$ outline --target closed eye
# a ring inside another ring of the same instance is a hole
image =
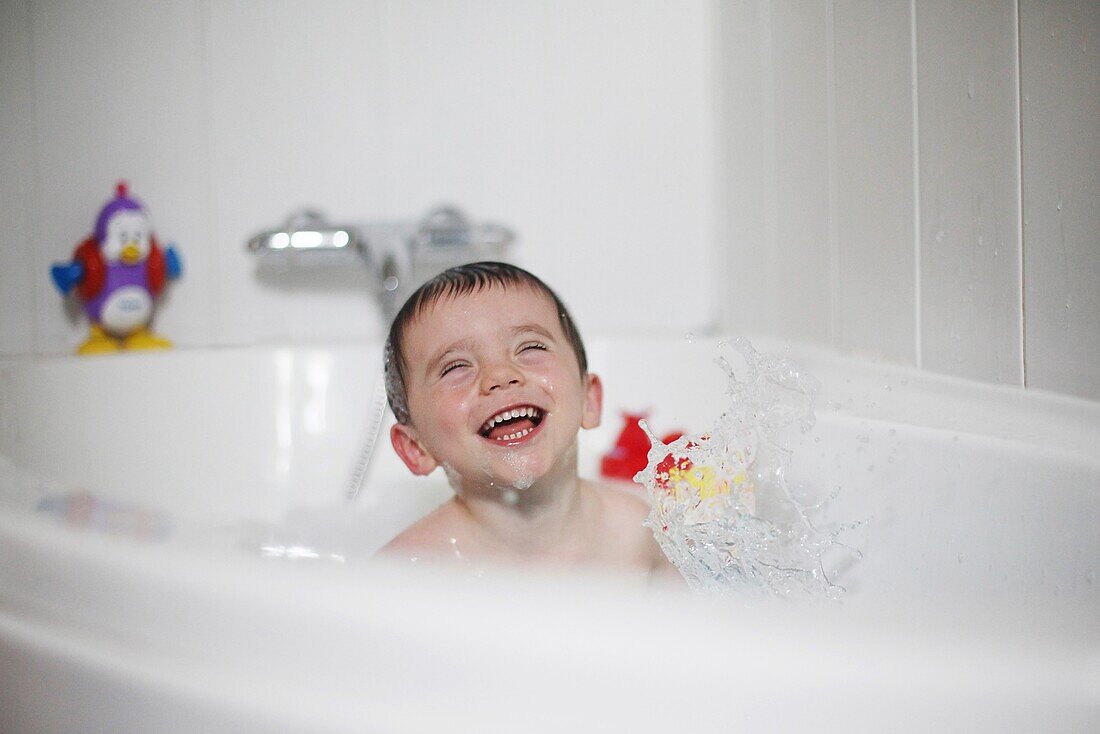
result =
[[[525,344],[520,347],[519,351],[522,352],[532,349],[543,350],[547,350],[547,346],[539,342],[530,342]]]
[[[447,364],[441,371],[440,376],[444,376],[455,369],[462,367],[466,365],[466,363],[462,361],[457,360]]]

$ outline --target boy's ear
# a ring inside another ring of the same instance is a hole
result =
[[[391,426],[390,435],[391,443],[395,451],[403,462],[414,475],[423,476],[430,474],[437,466],[436,460],[419,441],[413,428],[409,426],[398,423]]]
[[[599,427],[601,420],[603,394],[602,383],[597,375],[589,373],[585,378],[585,401],[581,424],[581,428],[588,429]]]

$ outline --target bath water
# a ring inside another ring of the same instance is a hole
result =
[[[840,539],[862,523],[826,523],[823,512],[839,490],[810,505],[805,498],[815,494],[813,487],[795,486],[789,480],[797,435],[813,429],[818,382],[786,360],[757,352],[746,339],[719,344],[721,349],[738,353],[747,367],[741,380],[724,354],[714,360],[727,375],[727,407],[709,431],[664,444],[640,421],[651,442],[647,467],[633,478],[645,487],[652,507],[647,522],[665,554],[694,589],[717,593],[829,599],[838,599],[845,590],[829,565],[840,557],[849,562],[860,553]]]

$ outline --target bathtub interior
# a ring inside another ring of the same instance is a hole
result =
[[[151,541],[195,553],[253,555],[348,562],[365,559],[395,534],[451,495],[440,471],[425,480],[411,476],[389,448],[385,424],[360,497],[350,508],[344,498],[380,368],[377,345],[201,350],[84,359],[68,358],[0,365],[0,471],[4,472],[3,504],[7,512],[41,512],[42,499],[81,492],[164,521],[169,531]],[[822,382],[816,429],[797,438],[791,477],[823,495],[840,488],[823,519],[866,522],[844,538],[863,554],[836,554],[830,569],[851,596],[925,598],[996,595],[1030,604],[1057,598],[1072,608],[1094,608],[1100,601],[1094,575],[1100,552],[1100,465],[1088,448],[1100,444],[1100,411],[1093,403],[951,380],[805,349],[788,354]],[[725,376],[712,362],[718,347],[709,340],[595,340],[589,345],[590,361],[605,383],[604,423],[580,436],[581,474],[596,476],[600,456],[614,444],[625,412],[647,412],[657,432],[705,430],[724,407]],[[781,351],[784,346],[757,341],[764,350]]]
[[[963,730],[1035,731],[1054,721],[1065,731],[1094,731],[1097,718],[1096,528],[1100,466],[1090,453],[1100,442],[1100,410],[1090,403],[948,380],[808,351],[791,354],[823,384],[816,430],[798,437],[794,477],[839,494],[830,511],[839,519],[866,519],[862,558],[837,579],[851,589],[842,606],[764,606],[639,590],[620,577],[496,568],[484,576],[421,565],[357,562],[450,494],[441,476],[411,478],[383,441],[355,507],[343,500],[378,371],[377,345],[208,350],[0,364],[0,676],[0,730],[305,732],[335,731],[560,731],[581,723],[636,732],[760,730],[889,731]],[[605,423],[580,437],[581,472],[591,476],[621,427],[620,412],[648,410],[657,431],[704,430],[723,407],[724,376],[712,363],[714,343],[592,340],[589,360],[606,380]],[[141,537],[37,510],[42,499],[79,491],[171,522],[164,536]]]

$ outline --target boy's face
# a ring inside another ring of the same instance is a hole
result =
[[[444,296],[408,324],[402,347],[407,367],[405,383],[410,417],[409,425],[395,425],[390,434],[395,449],[412,472],[421,476],[444,464],[468,490],[478,486],[512,486],[524,489],[551,473],[576,474],[574,443],[579,429],[598,426],[603,391],[596,375],[581,376],[577,358],[562,329],[552,299],[528,285],[520,284],[504,287],[496,285],[455,298]]]

